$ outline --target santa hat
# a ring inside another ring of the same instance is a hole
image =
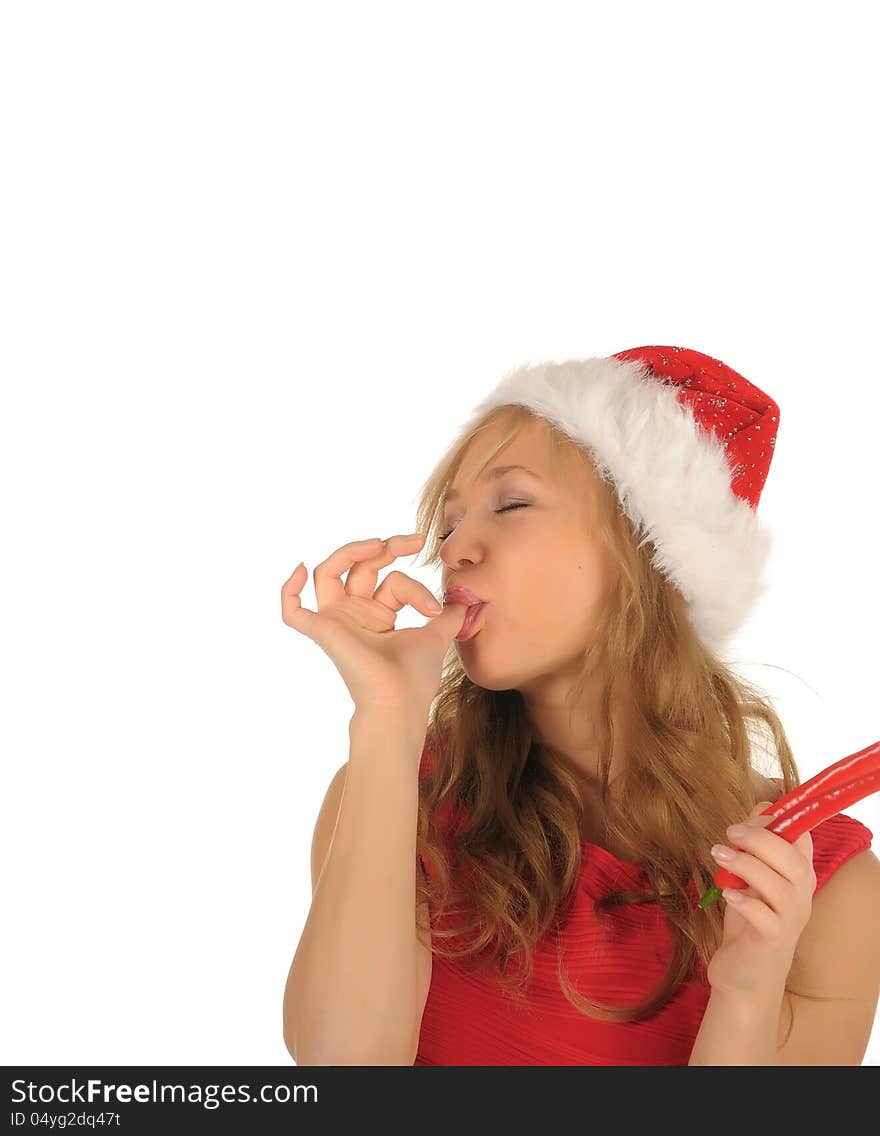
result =
[[[763,574],[772,543],[771,532],[758,523],[756,509],[772,458],[779,419],[778,404],[747,379],[717,359],[688,348],[650,346],[623,350],[611,356],[523,365],[505,374],[490,395],[476,407],[466,430],[491,410],[506,404],[519,404],[548,419],[573,440],[587,448],[601,475],[613,483],[622,509],[635,526],[640,543],[654,542],[652,564],[684,594],[692,623],[701,639],[716,652],[737,631],[767,587]]]

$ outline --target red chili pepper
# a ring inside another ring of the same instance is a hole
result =
[[[849,783],[854,779],[880,770],[880,740],[848,756],[823,770],[807,781],[768,806],[760,815],[765,816],[770,815],[778,818],[805,803],[829,793],[839,786]],[[745,888],[747,884],[728,870],[719,867],[715,879],[719,887]],[[777,831],[780,822],[776,820],[767,826],[771,831]],[[840,805],[837,812],[846,806]],[[740,847],[734,844],[733,849]]]
[[[875,792],[880,791],[880,741],[829,767],[810,780],[771,804],[760,816],[772,815],[774,819],[767,825],[767,829],[792,843],[803,833],[852,804]],[[714,875],[714,883],[701,898],[697,906],[703,909],[721,897],[721,889],[727,887],[741,889],[748,886],[747,882],[720,866]]]
[[[880,768],[880,740],[850,755],[821,771],[809,780],[779,799],[760,815],[777,814],[784,808],[785,811],[820,792],[824,792],[840,784],[846,783],[854,778]]]

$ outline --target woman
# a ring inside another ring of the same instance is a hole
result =
[[[394,538],[378,552],[363,541],[344,547],[315,571],[318,614],[299,607],[299,567],[281,592],[285,621],[317,641],[339,667],[356,705],[352,755],[325,813],[312,910],[288,979],[285,1027],[319,1063],[491,1064],[860,1064],[871,1033],[880,981],[880,862],[869,849],[873,833],[853,818],[838,814],[791,844],[764,829],[763,808],[802,782],[784,731],[769,699],[734,673],[722,650],[762,595],[771,535],[758,524],[756,509],[773,454],[780,412],[774,400],[717,359],[684,348],[644,347],[601,358],[522,367],[508,374],[479,406],[423,488],[417,528],[429,536],[430,563],[441,564],[445,610],[422,628],[393,631],[395,613],[407,602],[431,617],[428,589],[395,571],[376,589],[377,570],[423,546],[420,538]],[[409,894],[400,887],[373,921],[363,972],[344,988],[343,952],[351,965],[354,928],[366,925],[367,880],[400,861],[412,817],[421,873],[416,880],[417,950],[409,950]],[[417,793],[401,792],[368,843],[364,817],[368,801],[384,801],[365,753],[384,713],[392,736],[420,746]],[[695,903],[722,862],[750,885],[718,907],[698,909]],[[381,971],[356,1037],[341,1038],[346,1009]],[[772,742],[781,777],[762,774],[752,759],[762,740]],[[336,944],[339,982],[330,983],[326,963]],[[741,851],[723,860],[725,837]],[[727,831],[745,819],[745,834]]]

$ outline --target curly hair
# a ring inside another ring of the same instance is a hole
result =
[[[662,1006],[690,973],[696,957],[707,967],[724,934],[720,905],[696,910],[685,889],[692,880],[701,894],[711,883],[716,867],[708,850],[727,826],[747,815],[759,800],[772,800],[802,784],[787,736],[769,697],[702,644],[689,621],[684,596],[654,567],[652,542],[640,543],[609,482],[600,475],[587,450],[545,418],[545,423],[552,472],[557,476],[563,459],[582,462],[597,484],[598,530],[611,556],[615,577],[592,642],[586,644],[575,696],[587,681],[599,682],[599,776],[593,783],[601,801],[605,836],[644,869],[650,886],[642,891],[616,891],[594,902],[596,915],[604,919],[617,904],[658,903],[674,944],[667,972],[647,998],[625,1008],[592,1001],[576,990],[565,972],[557,945],[557,975],[566,998],[581,1014],[601,1020],[627,1022],[645,1019]],[[430,710],[425,741],[432,768],[420,779],[417,849],[434,867],[434,876],[417,879],[417,899],[430,905],[436,925],[447,911],[462,915],[457,925],[432,930],[432,952],[446,958],[470,958],[478,969],[495,974],[503,993],[523,1002],[537,941],[559,931],[573,902],[581,866],[584,811],[579,774],[563,754],[533,737],[520,692],[484,690],[468,678],[453,645],[443,664],[441,683]],[[480,471],[537,415],[521,405],[495,408],[468,434],[455,441],[424,484],[417,505],[417,531],[426,532],[425,563],[440,567],[443,498],[473,441],[501,424],[501,438]],[[626,675],[632,722],[625,768],[611,794],[608,779],[613,749],[612,698],[616,697],[615,675]],[[781,777],[771,782],[752,765],[752,756],[762,737],[772,742]],[[441,817],[455,813],[458,823],[445,827]],[[813,996],[786,985],[786,995]]]

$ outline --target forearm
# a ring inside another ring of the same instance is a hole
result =
[[[345,786],[330,848],[293,963],[285,996],[286,1033],[294,1040],[297,1064],[355,1064],[408,1063],[416,1006],[416,959],[415,890],[418,787],[418,763],[422,743],[413,725],[356,713],[350,728],[351,747]]]
[[[705,1066],[716,1065],[738,1066],[743,1065],[777,1066],[777,1045],[784,989],[769,991],[765,996],[742,1000],[715,990],[711,995],[688,1064]]]

